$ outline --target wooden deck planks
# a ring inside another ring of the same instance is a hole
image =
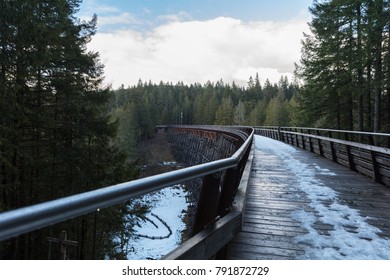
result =
[[[311,245],[297,242],[297,238],[308,233],[307,229],[298,221],[293,218],[293,213],[300,209],[316,215],[316,210],[310,205],[311,201],[304,192],[295,187],[300,179],[294,172],[286,168],[284,160],[265,147],[262,149],[256,149],[247,194],[245,210],[243,214],[243,221],[242,230],[228,246],[227,253],[227,259],[281,259],[300,259]],[[320,157],[303,150],[297,149],[293,156],[308,166],[315,166],[319,171],[314,177],[337,192],[337,203],[359,210],[361,217],[367,217],[366,222],[382,230],[378,238],[390,238],[390,189],[382,185],[375,183],[370,179],[329,160]],[[330,234],[335,227],[333,225],[317,221],[314,227],[319,234],[326,236]],[[345,230],[353,234],[359,230],[353,226],[346,226]],[[321,203],[326,207],[330,207],[333,201],[324,199]]]

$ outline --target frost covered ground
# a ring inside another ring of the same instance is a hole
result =
[[[186,200],[186,192],[180,184],[175,186],[166,188],[153,194],[147,195],[139,199],[150,207],[150,212],[147,216],[148,220],[135,227],[135,233],[129,241],[129,245],[135,249],[128,253],[126,258],[135,260],[150,259],[158,259],[165,255],[177,247],[181,241],[181,232],[187,227],[182,220],[188,207]]]
[[[297,160],[294,156],[298,152],[297,148],[291,146],[265,137],[255,136],[256,148],[260,150],[264,149],[278,156],[281,160],[287,172],[295,174],[297,179],[291,187],[304,192],[309,201],[309,205],[314,211],[309,213],[303,209],[292,211],[292,217],[301,223],[302,228],[306,229],[308,233],[296,238],[295,242],[305,248],[305,254],[302,259],[383,259],[390,260],[390,240],[378,237],[379,229],[367,223],[367,217],[362,217],[358,210],[352,208],[339,202],[339,194],[319,178],[318,174],[332,176],[336,176],[336,174],[320,166],[307,163],[305,161]],[[332,225],[333,229],[329,231],[329,235],[322,235],[313,227],[316,222]],[[354,228],[353,232],[346,230]]]

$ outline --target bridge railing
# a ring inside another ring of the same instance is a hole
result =
[[[186,182],[192,179],[202,178],[203,183],[201,196],[198,207],[198,212],[203,211],[204,215],[197,214],[197,228],[193,238],[189,239],[187,245],[183,244],[180,249],[165,258],[192,258],[207,259],[216,253],[232,239],[234,235],[241,227],[241,211],[226,212],[226,200],[222,200],[225,191],[233,195],[239,190],[240,179],[245,169],[250,152],[254,132],[252,128],[241,128],[185,127],[194,131],[210,131],[214,133],[226,134],[230,136],[234,135],[236,140],[240,142],[238,148],[232,156],[213,161],[141,179],[123,183],[30,206],[6,212],[0,214],[0,241],[68,220],[112,206],[116,205],[137,197],[160,190],[166,187]],[[233,181],[238,183],[233,186],[229,183]],[[242,204],[242,195],[239,200],[238,204]],[[231,192],[231,188],[236,190]]]
[[[352,131],[310,128],[294,127],[282,127],[268,126],[266,127],[255,127],[255,133],[264,136],[279,140],[284,142],[312,152],[348,167],[352,170],[356,171],[372,178],[377,182],[390,186],[390,148],[387,146],[390,140],[390,134]]]

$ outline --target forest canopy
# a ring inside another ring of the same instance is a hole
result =
[[[310,9],[312,16],[310,24],[311,33],[303,36],[301,61],[297,62],[294,82],[282,76],[277,84],[255,73],[244,87],[218,80],[200,84],[171,83],[164,80],[158,84],[140,80],[137,85],[113,89],[104,86],[104,66],[99,59],[99,54],[88,50],[88,44],[97,31],[97,15],[86,21],[76,17],[82,0],[0,0],[0,212],[14,209],[138,178],[139,143],[154,137],[156,124],[200,125],[299,126],[382,132],[390,133],[390,0],[334,0],[314,1]],[[132,230],[125,227],[123,220],[129,209],[129,203],[122,205],[96,213],[12,239],[0,243],[0,259],[46,259],[49,251],[52,258],[58,257],[48,249],[47,236],[60,236],[65,229],[69,239],[78,240],[79,244],[71,257],[77,259],[108,258],[124,258],[125,256],[111,249],[116,246],[113,235],[126,239]]]

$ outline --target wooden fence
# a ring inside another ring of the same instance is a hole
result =
[[[256,134],[276,139],[314,153],[350,168],[351,169],[372,178],[378,182],[390,187],[390,148],[387,146],[390,139],[390,134],[361,132],[353,131],[307,128],[294,127],[255,127]]]

